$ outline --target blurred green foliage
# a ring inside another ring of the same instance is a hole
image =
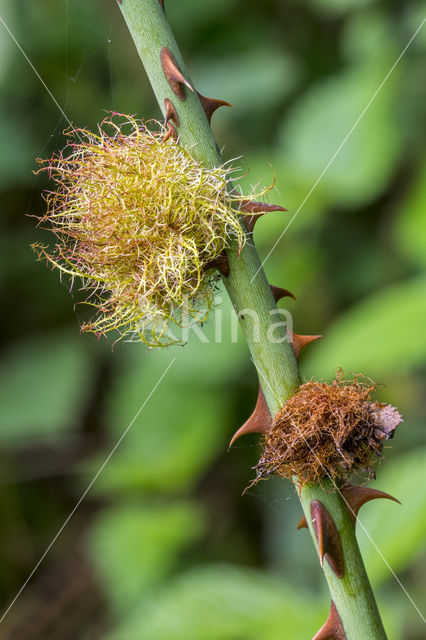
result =
[[[259,450],[256,437],[248,437],[227,454],[227,442],[254,406],[258,383],[241,336],[234,342],[231,328],[232,308],[223,289],[219,293],[215,320],[202,329],[209,342],[192,335],[187,346],[152,352],[139,345],[103,343],[79,334],[80,292],[34,259],[29,244],[47,237],[30,216],[43,212],[42,190],[49,187],[45,176],[34,176],[35,160],[63,147],[65,118],[5,28],[0,23],[0,189],[3,204],[0,285],[4,297],[0,365],[0,512],[2,516],[0,594],[6,608],[133,418],[142,410],[37,572],[0,627],[0,638],[106,638],[112,640],[268,640],[310,638],[325,619],[329,598],[307,533],[295,531],[301,511],[291,483],[272,479],[240,495],[252,477]],[[423,637],[422,620],[398,580],[419,608],[425,600],[426,520],[424,495],[426,459],[424,387],[426,342],[424,337],[426,244],[424,27],[370,104],[371,99],[424,17],[423,3],[370,0],[265,0],[168,1],[167,13],[198,90],[234,104],[214,115],[213,127],[224,156],[243,168],[242,186],[277,184],[267,197],[289,208],[289,213],[270,214],[258,223],[254,239],[263,258],[280,238],[265,266],[271,282],[294,290],[299,301],[288,303],[296,331],[325,335],[301,357],[304,377],[330,378],[340,365],[347,373],[363,373],[378,381],[377,398],[400,406],[405,418],[378,471],[377,486],[401,499],[402,506],[385,501],[364,507],[357,532],[391,640],[418,640]],[[161,115],[114,0],[2,1],[1,16],[66,115],[75,125],[93,127],[112,109],[148,118]],[[75,555],[76,549],[86,559],[90,578]],[[166,376],[141,407],[174,357]],[[74,569],[63,578],[70,556]]]

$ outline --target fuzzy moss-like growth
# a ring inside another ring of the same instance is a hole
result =
[[[170,325],[184,326],[206,319],[212,301],[214,283],[218,276],[207,266],[233,241],[244,244],[245,234],[231,205],[241,197],[227,193],[229,169],[222,166],[209,169],[196,162],[173,138],[165,139],[165,127],[153,122],[156,129],[148,128],[144,123],[129,116],[114,114],[99,125],[97,134],[81,129],[68,131],[69,142],[65,152],[39,162],[56,184],[56,190],[46,193],[47,213],[40,219],[57,237],[54,249],[41,245],[33,245],[40,256],[65,273],[82,279],[82,287],[90,292],[86,303],[95,307],[95,317],[81,329],[101,335],[114,329],[130,340],[140,340],[151,345],[164,345],[175,341],[170,331]]]
[[[384,440],[393,437],[396,428],[402,419],[398,411],[389,405],[371,401],[371,395],[376,385],[362,381],[359,376],[352,381],[345,381],[340,371],[332,383],[309,382],[300,386],[274,418],[272,429],[265,437],[265,449],[257,466],[258,480],[274,473],[282,477],[291,478],[297,476],[299,484],[313,483],[327,477],[334,481],[347,478],[354,471],[362,471],[374,478],[374,460],[381,455]]]

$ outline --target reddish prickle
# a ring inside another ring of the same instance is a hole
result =
[[[172,90],[181,101],[185,101],[185,91],[183,85],[185,86],[193,92],[194,90],[192,86],[182,73],[179,68],[174,57],[168,48],[162,47],[160,54],[160,59],[164,74]]]

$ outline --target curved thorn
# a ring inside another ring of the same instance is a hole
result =
[[[166,78],[172,90],[181,101],[185,101],[185,91],[182,85],[184,85],[192,91],[194,90],[190,83],[186,79],[181,72],[178,67],[174,57],[167,47],[162,47],[160,54],[160,58],[163,71]]]
[[[277,302],[281,299],[285,297],[289,297],[293,299],[294,300],[296,300],[296,298],[293,293],[292,294],[289,290],[274,286],[275,285],[270,285],[270,286],[275,302]]]
[[[272,419],[262,390],[259,384],[259,392],[255,408],[253,412],[246,422],[239,428],[230,441],[229,449],[239,437],[248,433],[260,433],[265,434],[269,433],[272,427]]]
[[[308,524],[305,516],[303,516],[299,522],[297,528],[297,530],[299,530],[303,528],[308,528]]]
[[[267,213],[273,211],[286,211],[288,210],[277,205],[270,204],[259,202],[260,201],[243,200],[240,204],[240,211],[247,213],[252,215],[246,215],[242,214],[242,216],[249,232],[252,233],[255,225],[258,219]]]
[[[211,122],[211,118],[213,114],[219,107],[224,106],[233,107],[229,102],[223,100],[211,98],[204,96],[197,91],[198,98],[199,96],[200,101],[209,123]]]
[[[330,567],[337,577],[342,578],[344,574],[344,562],[342,549],[338,531],[334,522],[330,514],[324,505],[319,500],[313,500],[310,505],[310,509],[313,528],[318,542],[318,548],[320,563],[323,567],[324,556],[326,558]]]
[[[264,213],[258,213],[260,214],[248,215],[242,214],[241,218],[242,217],[249,233],[253,233],[254,227],[258,219],[264,215]]]
[[[172,123],[179,127],[179,119],[175,108],[172,102],[167,98],[166,97],[164,101],[165,109],[165,123],[174,122]]]
[[[176,139],[178,138],[177,133],[174,126],[170,120],[167,124],[168,129],[162,139],[162,143],[166,141],[172,137]]]
[[[286,209],[278,205],[266,203],[258,201],[250,200],[241,200],[239,207],[240,211],[247,213],[260,213],[264,214],[269,212],[278,211],[282,211],[286,212]]]
[[[368,502],[375,499],[385,498],[401,504],[399,500],[389,494],[379,490],[367,487],[360,486],[347,482],[341,488],[341,492],[343,497],[353,525],[355,526],[358,513],[361,507]]]
[[[215,269],[219,270],[221,274],[225,277],[229,277],[230,271],[229,262],[227,257],[224,252],[213,260],[209,262],[204,266],[204,270],[206,271],[211,269]]]
[[[290,339],[296,358],[298,358],[302,349],[308,344],[318,339],[322,338],[322,335],[303,335],[297,334],[289,330]]]
[[[326,622],[312,639],[313,640],[346,640],[346,636],[339,616],[337,610],[333,601],[332,600],[330,612]]]

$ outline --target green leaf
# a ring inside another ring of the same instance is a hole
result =
[[[425,12],[422,3],[408,3],[404,5],[405,15],[403,16],[404,22],[404,27],[407,29],[408,33],[413,33],[418,32],[411,45],[413,49],[422,52],[426,51],[426,30],[422,27],[424,27]],[[419,31],[417,30],[421,27]]]
[[[352,68],[311,88],[298,102],[295,108],[285,120],[281,131],[282,159],[305,184],[304,192],[306,196],[316,181],[323,175],[315,190],[320,190],[328,200],[330,205],[357,206],[367,203],[382,192],[395,168],[400,148],[400,136],[395,114],[396,80],[392,77],[386,82],[345,143],[341,146],[347,136],[384,78],[388,69],[388,62],[377,64],[363,64]],[[334,160],[329,164],[337,150]]]
[[[170,505],[145,505],[127,504],[109,508],[99,515],[89,533],[88,546],[98,574],[115,611],[126,611],[131,608],[134,602],[165,577],[175,565],[182,550],[199,538],[205,527],[204,515],[196,505],[184,502]]]
[[[143,488],[160,491],[179,491],[191,484],[199,475],[220,447],[225,447],[228,440],[224,432],[227,426],[226,417],[228,409],[227,403],[219,402],[213,393],[199,389],[192,396],[185,384],[175,385],[168,383],[157,395],[152,397],[130,430],[97,482],[95,490],[101,493],[112,491],[125,491]],[[115,423],[124,430],[149,393],[150,388],[141,383],[136,383],[131,396],[130,381],[126,393],[116,393],[115,399],[119,402],[123,398],[123,409],[128,411],[125,423],[119,422]],[[116,406],[110,414],[111,421],[118,414]],[[97,457],[94,462],[96,467],[100,466],[100,461]]]
[[[35,168],[34,157],[37,152],[37,149],[27,129],[27,123],[23,123],[18,120],[15,113],[11,113],[2,105],[0,105],[0,139],[8,142],[0,146],[0,188],[5,189],[15,183],[23,184],[34,182],[32,172]]]
[[[230,102],[237,111],[237,116],[242,113],[257,111],[261,112],[275,104],[295,88],[299,75],[299,70],[294,60],[279,49],[263,44],[262,48],[244,52],[242,55],[229,57],[216,57],[212,59],[202,59],[194,66],[193,78],[199,78],[198,84],[203,87],[202,92],[209,96],[219,97]]]
[[[123,357],[122,367],[112,385],[106,415],[107,425],[112,441],[117,441],[174,358],[176,359],[162,381],[149,399],[97,483],[95,489],[100,492],[143,488],[162,491],[173,490],[178,491],[194,482],[217,453],[226,449],[234,426],[229,423],[229,396],[225,388],[245,363],[246,347],[242,340],[232,345],[229,339],[232,306],[228,303],[218,312],[223,314],[222,320],[218,317],[203,329],[211,341],[203,344],[194,333],[186,346],[149,351],[142,345],[123,345],[120,350]],[[214,335],[220,322],[223,326],[223,339],[215,344]],[[95,466],[100,466],[98,457],[94,462]]]
[[[3,76],[6,75],[7,70],[10,63],[10,59],[13,54],[13,50],[7,37],[0,37],[0,83],[3,79]],[[2,17],[7,24],[9,20],[10,8],[12,4],[11,0],[3,0],[2,5]]]
[[[375,60],[397,58],[400,52],[400,43],[391,14],[390,16],[383,8],[375,7],[369,10],[361,12],[354,12],[345,23],[341,40],[343,51],[345,56],[348,60],[353,62],[365,60]]]
[[[32,444],[36,442],[55,439],[62,436],[76,425],[86,404],[90,390],[93,373],[93,364],[85,342],[77,335],[62,332],[24,340],[14,345],[4,352],[0,368],[0,442],[4,445],[13,447]]]
[[[407,198],[403,201],[399,208],[399,213],[395,221],[394,232],[396,244],[403,253],[407,260],[423,268],[426,267],[426,163],[420,170],[417,176],[412,189],[408,194]]]
[[[378,488],[391,494],[401,501],[401,506],[387,500],[377,500],[362,508],[358,520],[357,533],[368,573],[374,584],[393,580],[392,571],[398,573],[405,569],[421,555],[426,556],[425,540],[426,536],[426,506],[422,489],[426,486],[426,449],[420,449],[390,460],[379,472],[378,481],[374,483],[374,488]]]
[[[297,595],[287,586],[275,578],[257,571],[229,565],[197,567],[180,575],[159,591],[119,627],[108,636],[106,640],[150,640],[157,638],[163,640],[236,640],[242,638],[246,640],[282,640],[283,636],[296,640],[307,640],[324,622],[326,611],[320,607],[306,594]]]
[[[310,3],[316,8],[326,13],[330,13],[338,15],[347,13],[354,10],[363,8],[375,3],[376,0],[310,0]]]
[[[426,334],[424,330],[424,319],[426,315],[425,278],[419,278],[394,285],[362,301],[347,311],[324,333],[324,337],[311,350],[303,364],[303,372],[306,377],[327,378],[333,375],[339,367],[348,372],[362,373],[382,382],[397,370],[400,373],[411,369],[423,361],[426,353]]]
[[[219,20],[221,24],[225,21],[229,20],[229,16],[234,10],[237,0],[216,0],[215,3],[200,3],[199,0],[187,0],[185,6],[185,11],[180,7],[174,3],[170,3],[167,15],[169,23],[173,25],[173,29],[176,34],[182,33],[182,37],[186,36],[201,29],[211,27],[211,23]],[[179,41],[179,37],[175,38]]]

